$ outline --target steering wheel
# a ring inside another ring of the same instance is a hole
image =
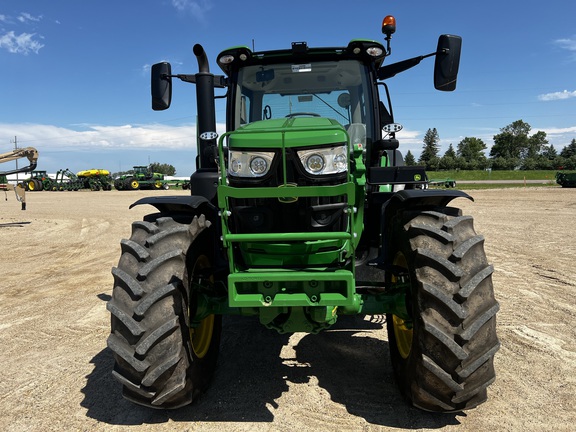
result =
[[[310,112],[295,112],[297,113],[292,113],[285,116],[287,118],[291,118],[297,116],[306,116],[321,117],[321,115],[316,113]]]

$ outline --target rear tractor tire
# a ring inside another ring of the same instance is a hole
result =
[[[123,190],[124,188],[124,183],[122,179],[115,179],[114,182],[114,188],[117,190]]]
[[[453,208],[442,208],[431,211],[405,211],[397,216],[393,223],[394,266],[396,270],[391,282],[408,277],[411,292],[407,294],[406,301],[409,319],[389,314],[387,321],[391,357],[397,382],[403,395],[415,406],[424,410],[439,412],[453,412],[474,408],[487,399],[487,388],[495,379],[493,359],[500,345],[496,333],[496,316],[499,306],[494,297],[492,279],[493,267],[488,264],[484,250],[484,238],[474,232],[473,219],[469,216],[462,216],[460,210]]]
[[[27,183],[27,188],[26,190],[31,192],[36,191],[40,191],[41,189],[41,183],[36,179],[29,179]]]
[[[131,177],[124,180],[124,189],[127,190],[138,190],[140,189],[140,185],[139,181],[135,178]]]
[[[156,214],[146,217],[144,222],[133,222],[131,239],[121,241],[122,254],[117,267],[112,269],[114,284],[112,299],[106,304],[111,316],[111,333],[108,339],[108,347],[113,351],[115,360],[113,375],[123,386],[123,396],[134,403],[158,409],[175,409],[191,403],[198,395],[205,391],[214,372],[220,345],[221,315],[210,315],[200,320],[194,320],[198,306],[198,289],[213,290],[213,277],[205,274],[211,268],[212,246],[209,229],[210,224],[203,215],[190,217],[185,221],[169,215]]]

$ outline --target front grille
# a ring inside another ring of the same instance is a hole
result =
[[[230,198],[230,204],[232,215],[230,230],[237,234],[256,233],[308,232],[329,232],[346,231],[348,222],[346,211],[347,199],[346,195],[326,196],[292,198]],[[337,185],[345,182],[347,177],[346,173],[330,176],[321,176],[315,177],[305,172],[300,165],[295,152],[291,149],[286,149],[286,162],[282,161],[281,157],[277,157],[269,175],[259,179],[244,180],[228,177],[230,186],[239,188],[246,187],[292,187],[313,186],[317,187]]]

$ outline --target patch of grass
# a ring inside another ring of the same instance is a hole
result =
[[[541,183],[532,184],[534,183],[521,184],[499,183],[468,183],[464,184],[458,185],[457,184],[456,189],[463,190],[471,190],[494,189],[503,189],[518,188],[540,188],[544,187],[549,188],[561,188],[558,184],[549,183],[545,184]]]
[[[470,171],[466,170],[454,170],[450,171],[427,171],[428,179],[441,179],[450,178],[456,180],[476,181],[495,180],[549,180],[554,183],[555,181],[556,170],[532,170],[528,171],[514,170],[493,171],[475,170]]]

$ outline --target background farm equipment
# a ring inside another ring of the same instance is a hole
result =
[[[180,188],[184,190],[190,190],[190,180],[186,179],[188,180],[171,180],[169,184],[170,187]]]
[[[9,184],[6,178],[7,175],[33,171],[36,168],[39,155],[37,150],[32,147],[27,147],[25,148],[17,148],[9,152],[0,154],[0,163],[4,163],[12,161],[16,161],[23,158],[27,158],[29,162],[29,165],[11,170],[0,171],[0,190],[4,190],[6,194],[10,190],[14,190],[17,199],[22,205],[22,210],[26,210],[26,203],[25,192],[26,190],[25,183],[20,183],[16,186]]]
[[[48,191],[52,189],[54,183],[54,179],[49,176],[46,171],[32,171],[30,177],[24,181],[25,187],[27,191],[41,191],[46,190]]]
[[[455,188],[456,186],[456,180],[450,178],[447,178],[443,179],[431,179],[428,181],[428,185],[433,186],[447,188]]]
[[[95,191],[103,190],[107,191],[112,189],[112,179],[108,170],[102,169],[92,169],[88,170],[81,171],[76,174],[78,179],[83,182],[83,188],[88,189]]]
[[[57,171],[56,175],[52,189],[54,191],[77,191],[83,188],[84,182],[77,177],[75,173],[74,173],[68,169],[61,169]]]
[[[134,166],[132,172],[121,176],[114,180],[114,187],[119,190],[157,189],[156,190],[168,188],[168,183],[165,179],[164,174],[151,171],[147,166]]]
[[[19,183],[15,185],[8,183],[7,179],[5,175],[0,174],[0,191],[4,191],[5,195],[5,200],[8,201],[7,195],[9,191],[14,191],[16,198],[22,205],[21,209],[26,210],[25,186],[24,183]]]
[[[560,171],[556,173],[556,183],[560,185],[564,188],[576,188],[576,172],[562,172]]]

